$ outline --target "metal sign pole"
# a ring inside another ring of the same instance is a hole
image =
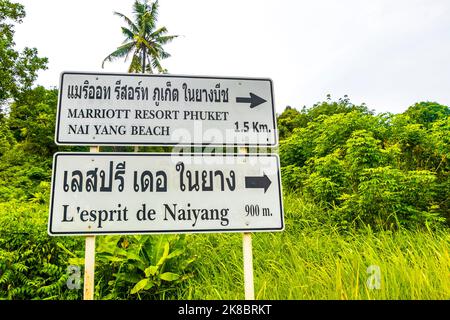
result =
[[[254,285],[253,268],[252,245],[252,238],[251,233],[245,232],[243,234],[243,246],[244,280],[245,300],[255,300],[254,293]],[[248,148],[244,147],[239,148],[239,153],[248,154]]]
[[[94,300],[94,283],[95,261],[95,236],[86,236],[85,241],[85,258],[84,281],[84,300]],[[90,147],[90,152],[99,152],[99,146]]]

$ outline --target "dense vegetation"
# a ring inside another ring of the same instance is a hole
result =
[[[411,106],[402,114],[375,114],[364,105],[353,105],[347,97],[334,101],[328,96],[325,101],[301,110],[287,108],[278,117],[286,225],[286,231],[279,233],[254,234],[254,247],[256,298],[261,299],[450,299],[449,258],[450,184],[450,108],[434,102],[421,102]],[[84,241],[82,237],[51,237],[47,235],[47,225],[52,156],[58,150],[88,150],[81,147],[58,147],[53,143],[58,90],[32,86],[37,70],[45,68],[46,59],[38,57],[36,48],[17,53],[13,40],[13,22],[19,23],[24,16],[23,6],[0,0],[1,62],[0,101],[3,107],[0,117],[0,299],[82,299],[82,290],[76,276],[82,274]],[[101,299],[239,299],[243,298],[241,238],[239,234],[194,235],[97,237],[96,298]],[[374,265],[381,269],[381,288],[373,290],[366,285],[368,267]],[[76,272],[70,265],[82,268]]]
[[[294,109],[287,109],[278,117],[280,134],[283,139],[280,145],[280,154],[284,187],[290,190],[298,190],[304,198],[309,200],[321,207],[323,221],[338,224],[340,228],[344,228],[368,225],[376,229],[410,228],[419,227],[435,228],[450,218],[449,142],[450,118],[450,108],[431,102],[416,103],[401,114],[384,114],[374,115],[364,106],[351,105],[347,97],[334,103],[330,99],[314,106],[310,109],[299,112]]]

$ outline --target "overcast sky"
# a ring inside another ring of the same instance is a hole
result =
[[[299,108],[323,101],[328,93],[336,99],[347,94],[355,105],[364,102],[377,112],[403,112],[409,106],[418,101],[436,101],[450,106],[450,0],[320,0],[300,1],[290,0],[160,0],[159,26],[167,26],[170,34],[181,35],[165,48],[173,56],[162,63],[173,74],[258,77],[273,78],[276,109],[279,113],[288,105]],[[104,71],[127,72],[127,65],[121,62],[107,63],[104,70],[100,68],[103,58],[123,42],[120,26],[125,25],[112,11],[117,11],[132,17],[132,0],[12,0],[24,4],[27,16],[22,24],[16,27],[16,43],[19,48],[26,46],[36,47],[41,55],[49,58],[49,69],[40,73],[38,83],[47,87],[58,85],[60,71]]]

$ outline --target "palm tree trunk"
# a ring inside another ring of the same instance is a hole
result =
[[[145,73],[146,59],[146,48],[147,47],[143,46],[143,50],[142,63],[142,73]],[[139,152],[139,146],[134,146],[134,152]]]
[[[143,46],[143,52],[142,67],[142,73],[145,73],[146,61],[146,48],[147,47]]]

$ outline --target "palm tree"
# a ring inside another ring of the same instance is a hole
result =
[[[147,0],[140,1],[136,0],[133,5],[134,21],[123,14],[115,11],[114,14],[124,19],[128,27],[121,27],[122,32],[125,37],[123,44],[105,58],[102,63],[102,69],[106,61],[112,61],[116,59],[125,57],[125,62],[132,55],[131,61],[128,72],[154,73],[155,68],[160,73],[165,73],[168,71],[160,65],[160,60],[170,57],[170,54],[163,49],[163,45],[172,41],[177,35],[167,35],[168,31],[166,27],[155,28],[158,16],[158,11],[159,5],[157,0],[152,3],[148,3]]]

